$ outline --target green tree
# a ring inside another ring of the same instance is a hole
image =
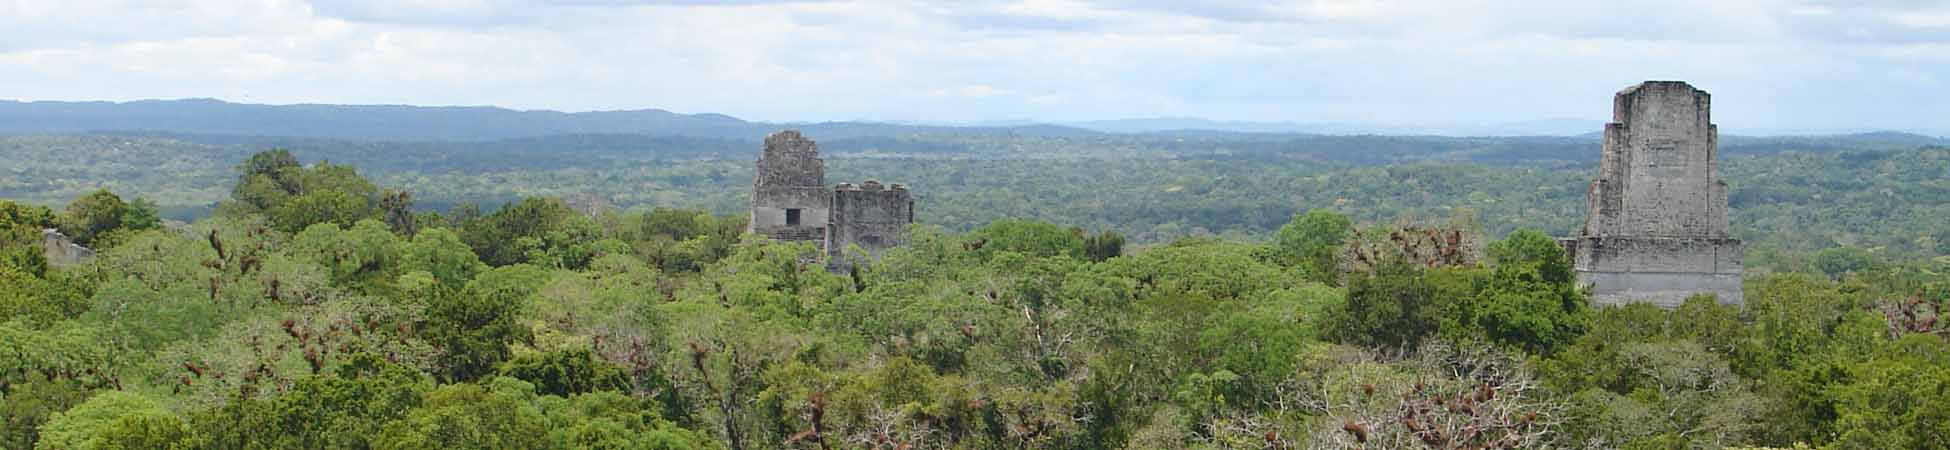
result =
[[[658,208],[643,214],[637,231],[640,238],[662,237],[670,241],[679,242],[710,233],[715,232],[715,219],[709,212],[701,210]]]
[[[461,384],[443,386],[428,393],[419,406],[406,412],[402,419],[388,424],[375,440],[373,449],[417,449],[440,448],[467,449],[526,449],[547,447],[547,424],[539,411],[533,404],[533,386],[521,381],[507,378],[497,378],[487,385]]]
[[[1783,369],[1819,367],[1832,354],[1859,355],[1874,350],[1860,346],[1862,340],[1872,340],[1879,330],[1862,330],[1843,326],[1852,320],[1877,320],[1861,310],[1865,304],[1860,292],[1845,291],[1841,286],[1825,277],[1800,274],[1779,274],[1748,281],[1751,294],[1746,296],[1746,312],[1742,315],[1752,321],[1746,329],[1747,339],[1737,348],[1733,362],[1737,371],[1750,376],[1757,376]]]
[[[1479,289],[1469,308],[1470,325],[1494,342],[1519,347],[1534,353],[1548,355],[1576,340],[1585,331],[1586,300],[1575,279],[1569,261],[1555,240],[1540,231],[1525,229],[1491,245],[1488,252],[1498,262],[1486,284]]]
[[[1225,384],[1224,392],[1237,402],[1274,399],[1277,385],[1296,369],[1298,357],[1309,342],[1312,330],[1297,321],[1299,305],[1259,304],[1250,309],[1240,308],[1215,314],[1198,336],[1199,349],[1212,360],[1211,369],[1238,377]]]
[[[413,205],[413,198],[411,192],[389,189],[382,192],[378,205],[378,209],[385,224],[395,233],[408,238],[416,235],[422,225],[417,215],[412,211]]]
[[[1815,267],[1831,277],[1838,277],[1847,273],[1864,271],[1870,269],[1875,263],[1874,255],[1863,249],[1851,247],[1835,247],[1816,252],[1813,259]]]
[[[293,234],[317,223],[332,223],[348,228],[360,220],[377,217],[380,198],[379,189],[351,167],[321,162],[309,168],[303,166],[285,149],[272,149],[254,155],[238,167],[239,181],[233,189],[230,200],[219,206],[220,212],[232,215],[263,214],[269,217],[274,228]]]
[[[550,278],[546,270],[527,265],[515,265],[495,269],[483,274],[458,292],[443,292],[428,300],[426,334],[429,340],[444,351],[440,356],[441,378],[448,381],[469,381],[488,375],[511,354],[510,344],[532,341],[532,331],[521,322],[522,314],[530,309],[531,297]]]
[[[1048,257],[1061,255],[1079,259],[1083,257],[1084,245],[1082,236],[1077,233],[1047,222],[1013,219],[1006,219],[993,222],[969,233],[971,240],[979,243],[979,251],[986,255],[998,252],[1015,252],[1031,256]]]
[[[1326,209],[1312,209],[1303,214],[1297,214],[1276,232],[1274,247],[1278,259],[1287,265],[1307,268],[1310,279],[1326,283],[1338,283],[1342,267],[1341,260],[1347,240],[1354,230],[1352,221],[1345,215]]]
[[[411,242],[402,246],[400,268],[402,272],[425,272],[447,288],[456,290],[464,286],[478,274],[489,269],[466,243],[462,242],[460,236],[445,228],[431,228],[414,235]]]
[[[147,448],[144,444],[172,444],[183,437],[185,433],[182,420],[162,406],[160,402],[140,394],[111,390],[102,392],[65,412],[55,414],[41,427],[40,439],[35,448],[41,450],[81,450]]]
[[[234,318],[225,304],[213,302],[205,283],[201,286],[187,283],[166,285],[158,289],[151,289],[140,280],[133,278],[125,278],[102,284],[91,300],[93,306],[82,316],[83,320],[104,324],[117,346],[140,351],[151,351],[180,340],[208,336],[217,332],[221,324]]]
[[[41,381],[76,381],[81,387],[92,388],[120,385],[120,370],[129,364],[100,328],[92,324],[65,322],[46,327],[34,326],[23,320],[0,322],[0,386]]]
[[[264,213],[284,203],[291,197],[301,192],[303,188],[303,168],[294,155],[283,149],[272,149],[253,155],[237,167],[239,178],[231,194],[231,207],[239,209],[244,213]]]
[[[405,417],[407,411],[421,405],[423,394],[434,388],[429,377],[412,368],[390,363],[380,356],[367,353],[352,356],[332,374],[292,380],[289,390],[270,398],[238,397],[197,413],[191,422],[194,429],[193,448],[221,449],[369,449],[386,425]]]
[[[617,392],[606,391],[573,396],[565,399],[555,397],[542,397],[538,402],[550,426],[551,448],[564,449],[712,450],[724,448],[721,444],[711,440],[707,434],[683,428],[657,415],[651,405]]]
[[[139,197],[128,203],[120,220],[122,228],[134,231],[138,231],[161,228],[162,224],[158,205],[145,198]]]
[[[0,323],[18,318],[34,324],[46,325],[56,321],[73,317],[85,311],[87,305],[84,294],[64,283],[42,279],[5,265],[0,265]]]
[[[1089,261],[1100,262],[1122,255],[1125,239],[1122,235],[1115,232],[1106,230],[1100,233],[1088,236],[1084,241],[1084,255]]]
[[[1887,347],[1878,357],[1854,365],[1847,370],[1846,381],[1832,386],[1827,393],[1834,401],[1836,420],[1833,428],[1840,433],[1829,448],[1929,449],[1942,447],[1950,437],[1950,382],[1950,344],[1935,336],[1912,335]]]
[[[1617,350],[1605,353],[1610,361],[1587,369],[1602,372],[1597,378],[1616,380],[1619,384],[1608,387],[1591,387],[1570,395],[1573,412],[1568,436],[1583,442],[1596,441],[1613,448],[1716,448],[1755,443],[1767,412],[1766,401],[1750,389],[1748,382],[1732,372],[1725,360],[1692,341],[1656,340],[1647,342],[1611,343]]]
[[[53,211],[44,207],[20,204],[10,201],[0,200],[0,266],[7,266],[37,277],[44,276],[47,270],[47,262],[42,245],[42,230],[56,225]]]
[[[1288,405],[1269,408],[1265,414],[1234,421],[1216,420],[1211,424],[1247,431],[1242,438],[1262,437],[1256,442],[1241,439],[1233,448],[1262,448],[1365,449],[1372,448],[1501,449],[1557,448],[1587,443],[1561,440],[1564,402],[1538,386],[1521,354],[1475,344],[1459,344],[1432,340],[1400,357],[1377,360],[1364,349],[1321,345],[1310,348],[1302,368],[1288,382]],[[1285,415],[1303,412],[1320,418],[1304,421],[1301,433],[1276,427]]]
[[[349,229],[341,229],[339,225],[328,223],[313,224],[294,236],[288,245],[289,252],[329,271],[334,284],[346,288],[355,288],[369,291],[373,288],[391,283],[401,267],[401,246],[398,238],[380,221],[368,219],[359,222]]]
[[[560,256],[566,258],[582,257],[593,258],[593,252],[582,254],[585,250],[572,247],[594,241],[595,224],[569,207],[558,198],[530,197],[504,207],[494,213],[469,222],[461,233],[462,240],[470,245],[485,263],[496,266],[502,266],[524,262],[546,263],[543,261],[531,261],[531,256]],[[574,262],[587,264],[586,258]],[[568,267],[581,267],[573,264]]]
[[[94,245],[97,237],[123,226],[123,218],[129,214],[130,206],[117,195],[107,190],[97,190],[70,203],[59,220],[60,230],[78,244],[86,246]]]
[[[785,435],[778,422],[750,401],[766,389],[764,374],[772,367],[784,364],[796,357],[817,357],[813,355],[794,354],[812,343],[813,337],[773,323],[755,320],[742,309],[687,302],[660,305],[658,311],[671,317],[672,330],[667,336],[665,363],[672,378],[687,397],[698,400],[697,416],[732,450],[763,448],[775,438],[782,439]]]
[[[53,224],[56,218],[53,212],[47,207],[35,205],[17,203],[11,200],[0,200],[0,228],[13,227],[24,227],[37,229],[47,227]]]
[[[1503,240],[1492,243],[1487,249],[1487,253],[1495,264],[1517,266],[1531,264],[1538,265],[1540,274],[1549,282],[1562,282],[1572,279],[1571,264],[1562,246],[1557,240],[1541,230],[1525,228],[1512,233]]]
[[[97,448],[104,450],[140,450],[185,448],[191,433],[180,418],[173,416],[151,415],[140,415],[119,418],[102,430]]]
[[[47,378],[37,372],[29,372],[0,379],[0,385],[6,385],[5,393],[0,395],[0,448],[15,449],[33,449],[43,425],[52,415],[66,411],[89,399],[93,391],[80,381],[71,379]]]
[[[354,223],[372,216],[368,199],[344,191],[323,190],[303,193],[269,210],[269,216],[279,229],[288,232],[296,232],[316,224],[332,224],[341,227],[351,227]]]
[[[628,392],[631,387],[631,381],[622,368],[597,358],[589,349],[573,349],[521,355],[506,362],[500,369],[501,376],[519,379],[534,384],[539,394],[563,397],[608,390]]]
[[[1338,342],[1392,348],[1414,348],[1425,338],[1438,332],[1445,313],[1451,308],[1448,300],[1455,298],[1447,295],[1430,276],[1429,272],[1404,264],[1387,264],[1372,272],[1357,272],[1350,275],[1346,302],[1330,310],[1323,327],[1326,336]]]

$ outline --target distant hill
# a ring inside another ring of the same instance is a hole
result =
[[[393,105],[265,105],[232,103],[211,99],[108,102],[0,101],[0,133],[151,132],[165,134],[233,136],[265,136],[365,140],[433,140],[486,141],[564,135],[634,134],[658,136],[755,140],[781,128],[798,128],[820,137],[841,138],[947,132],[1071,136],[1095,133],[1087,130],[1051,125],[992,127],[957,127],[858,122],[788,123],[752,122],[720,114],[683,114],[657,109],[568,113],[553,111],[521,111],[495,107],[432,107]]]
[[[1187,131],[1209,131],[1255,133],[1343,134],[1364,131],[1373,132],[1373,127],[1366,128],[1345,124],[1308,124],[1285,122],[1221,121],[1194,118],[1181,118],[1161,117],[1102,120],[1064,123],[1063,125],[1111,133],[1149,133]]]
[[[1895,150],[1931,146],[1950,146],[1950,139],[1900,132],[1884,132],[1826,135],[1753,137],[1749,136],[1723,136],[1720,141],[1722,153],[1731,155],[1744,154],[1768,154],[1792,151],[1826,152],[1850,150]]]
[[[730,149],[744,149],[773,131],[792,127],[804,131],[835,151],[944,154],[995,153],[1055,154],[1149,148],[1167,153],[1307,154],[1328,159],[1378,162],[1428,158],[1487,161],[1595,161],[1600,122],[1570,119],[1517,122],[1499,125],[1408,127],[1321,123],[1218,121],[1193,118],[1145,118],[1050,124],[1024,121],[953,124],[869,122],[777,123],[749,121],[721,114],[685,114],[657,109],[588,112],[524,111],[493,107],[433,107],[390,105],[269,105],[233,103],[210,99],[116,102],[0,101],[0,134],[108,134],[165,137],[212,144],[286,144],[292,140],[387,143],[464,143],[472,151],[590,151],[645,150],[711,155]],[[1792,150],[1817,151],[1900,149],[1950,144],[1950,140],[1908,133],[1877,132],[1852,134],[1757,137],[1722,136],[1723,151],[1728,154],[1766,154]]]
[[[1347,123],[1306,123],[1284,122],[1222,121],[1193,118],[1133,118],[1065,123],[1061,125],[1112,133],[1147,133],[1189,131],[1209,131],[1255,133],[1361,135],[1429,135],[1452,136],[1572,136],[1603,129],[1603,122],[1595,120],[1561,119],[1539,120],[1481,125],[1386,125]]]

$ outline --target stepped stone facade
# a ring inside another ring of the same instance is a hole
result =
[[[869,251],[869,257],[877,256],[882,250],[899,245],[904,239],[906,226],[914,222],[914,203],[909,191],[900,184],[885,186],[875,181],[867,181],[857,186],[846,182],[830,189],[825,185],[823,160],[819,158],[817,144],[792,129],[767,136],[756,170],[750,222],[748,231],[782,241],[814,241],[829,255],[830,267],[837,270],[846,267],[842,253],[852,245]]]
[[[88,248],[76,244],[65,235],[54,229],[44,229],[42,235],[42,245],[44,257],[51,265],[63,267],[78,265],[86,262],[95,256],[95,252]]]
[[[796,131],[786,130],[771,135],[766,138],[761,156],[757,162],[748,231],[783,241],[819,241],[824,239],[828,222],[832,191],[824,185],[824,165],[818,154],[816,143]]]
[[[1596,304],[1652,303],[1665,308],[1675,307],[1694,294],[1713,293],[1721,303],[1743,304],[1741,282],[1743,243],[1728,236],[1727,186],[1717,174],[1717,127],[1710,122],[1710,95],[1681,81],[1650,81],[1626,88],[1615,96],[1613,122],[1606,125],[1600,169],[1588,192],[1589,218],[1580,236],[1563,240],[1581,282],[1591,285]]]
[[[906,226],[913,223],[913,200],[907,189],[901,183],[885,187],[875,181],[867,181],[858,186],[843,182],[835,188],[831,206],[831,223],[828,229],[827,250],[836,267],[843,267],[844,252],[849,245],[857,245],[869,252],[869,257],[877,257],[881,250],[899,245],[904,240]]]

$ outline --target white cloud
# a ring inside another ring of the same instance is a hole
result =
[[[1911,11],[1886,13],[1885,17],[1894,23],[1913,28],[1950,28],[1950,10],[1943,11]]]
[[[938,120],[1037,119],[1060,120],[1153,116],[1199,116],[1222,119],[1420,123],[1605,117],[1609,94],[1621,86],[1647,78],[1684,78],[1715,92],[1720,122],[1761,127],[1944,127],[1928,118],[1948,116],[1950,8],[1933,3],[1764,0],[1552,2],[1481,0],[1068,0],[970,1],[442,0],[32,0],[0,2],[0,96],[22,99],[115,99],[205,97],[264,102],[479,104],[575,110],[655,107],[775,120],[884,119]]]
[[[1010,91],[986,85],[968,85],[949,88],[945,88],[933,90],[929,92],[929,96],[942,97],[957,97],[980,98],[1007,96],[1012,94]]]

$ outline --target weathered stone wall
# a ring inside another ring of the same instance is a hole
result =
[[[844,183],[834,188],[831,206],[831,222],[828,229],[827,244],[829,259],[836,268],[844,268],[846,259],[844,251],[851,246],[857,246],[869,252],[867,258],[877,257],[881,251],[898,245],[904,241],[906,227],[914,221],[912,196],[907,189],[898,183],[886,188],[876,181],[867,181],[858,186]]]
[[[824,236],[829,217],[831,190],[825,186],[823,160],[819,158],[817,144],[794,130],[784,130],[768,136],[756,166],[749,231],[781,240],[820,241]],[[787,209],[801,210],[799,226],[787,225]]]
[[[1680,272],[1737,274],[1741,272],[1743,248],[1740,240],[1724,238],[1657,238],[1635,237],[1585,237],[1577,240],[1573,263],[1578,267],[1633,272]]]
[[[53,229],[44,229],[42,243],[44,256],[50,265],[65,267],[84,263],[96,256],[94,251],[76,244],[63,234]]]
[[[1744,304],[1741,287],[1743,244],[1737,239],[1610,236],[1606,237],[1586,237],[1570,240],[1574,266],[1581,282],[1592,285],[1594,303],[1612,305],[1639,302],[1653,303],[1663,307],[1675,307],[1693,294],[1712,293],[1720,303]]]
[[[1650,81],[1621,90],[1614,98],[1614,122],[1607,124],[1598,176],[1590,187],[1588,203],[1591,212],[1581,236],[1560,241],[1572,258],[1580,281],[1591,286],[1594,304],[1650,303],[1671,309],[1694,294],[1711,293],[1722,303],[1742,304],[1741,282],[1743,243],[1728,237],[1727,186],[1717,175],[1717,127],[1710,122],[1710,95],[1681,81]]]
[[[1742,277],[1737,274],[1686,273],[1602,272],[1579,272],[1580,281],[1595,286],[1590,301],[1595,305],[1623,305],[1637,303],[1645,303],[1672,310],[1683,304],[1686,299],[1698,294],[1714,294],[1716,301],[1722,304],[1737,305],[1745,304],[1741,293]]]
[[[907,189],[898,184],[888,187],[872,180],[859,185],[842,184],[835,188],[824,186],[824,162],[819,158],[816,143],[793,130],[783,130],[767,137],[755,173],[749,231],[778,240],[816,242],[827,252],[832,269],[839,270],[847,266],[848,256],[877,257],[882,250],[899,245],[904,240],[906,227],[913,222],[913,200]],[[798,225],[788,225],[788,210],[799,210]],[[867,250],[867,255],[845,255],[851,245]]]
[[[1599,176],[1591,186],[1590,200],[1591,212],[1584,234],[1590,236],[1647,236],[1722,237],[1728,235],[1726,184],[1717,176],[1717,129],[1710,121],[1710,95],[1683,82],[1653,81],[1629,87],[1614,96],[1614,122],[1606,126]]]

